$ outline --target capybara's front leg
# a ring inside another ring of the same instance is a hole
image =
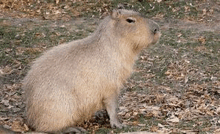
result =
[[[118,95],[112,95],[114,96],[110,96],[110,97],[105,99],[104,101],[104,105],[105,105],[107,111],[110,118],[110,123],[112,128],[120,128],[120,129],[126,126],[126,125],[121,124],[119,120],[117,115],[118,99]]]

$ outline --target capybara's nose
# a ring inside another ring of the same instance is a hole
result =
[[[158,31],[159,33],[159,27],[156,27],[153,31],[153,32],[155,35]]]
[[[158,34],[156,33],[160,32],[160,29],[158,24],[152,20],[149,20],[149,24],[150,30],[151,30],[153,34]]]

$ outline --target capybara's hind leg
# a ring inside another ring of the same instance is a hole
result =
[[[122,128],[127,126],[122,124],[121,124],[118,118],[117,113],[117,108],[118,96],[116,95],[114,95],[110,97],[105,99],[104,102],[104,104],[108,113],[110,120],[110,124],[112,128]]]

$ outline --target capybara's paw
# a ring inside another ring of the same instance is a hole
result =
[[[127,126],[119,122],[110,122],[112,128],[117,128],[121,129],[127,127]]]

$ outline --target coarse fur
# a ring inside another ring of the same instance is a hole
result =
[[[158,41],[160,36],[159,27],[156,23],[143,17],[139,13],[129,10],[121,9],[112,11],[111,15],[105,18],[100,24],[95,32],[89,37],[79,40],[74,41],[54,47],[35,60],[33,65],[24,80],[23,84],[26,94],[26,105],[27,123],[37,131],[46,132],[58,132],[80,123],[85,120],[90,118],[96,111],[105,108],[109,114],[111,126],[120,128],[124,126],[118,120],[116,111],[118,95],[123,84],[132,72],[132,68],[138,53],[145,47],[154,44]]]

